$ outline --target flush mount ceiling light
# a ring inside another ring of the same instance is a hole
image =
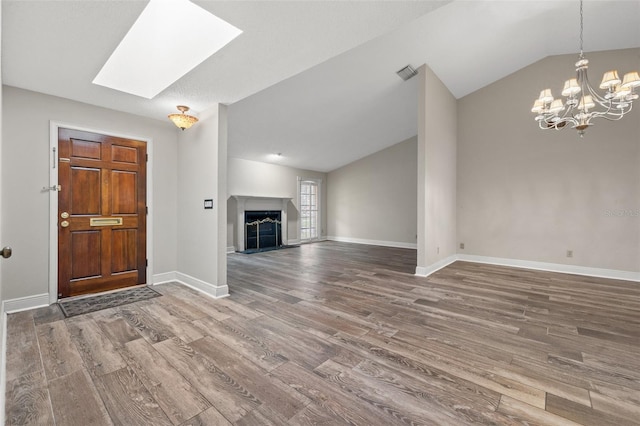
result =
[[[178,105],[177,108],[182,113],[177,113],[169,114],[168,117],[173,123],[183,131],[189,128],[198,121],[197,117],[186,114],[186,112],[190,109],[188,106]]]
[[[616,69],[605,73],[599,88],[606,91],[602,96],[590,84],[587,73],[588,62],[583,53],[583,2],[580,0],[580,54],[576,67],[577,77],[566,81],[561,93],[567,100],[554,99],[550,89],[542,90],[531,111],[537,114],[535,118],[541,129],[562,129],[568,124],[577,129],[578,134],[582,137],[594,118],[602,118],[613,121],[621,119],[624,115],[631,111],[634,100],[638,99],[638,95],[634,91],[636,87],[640,86],[640,77],[637,71],[629,72],[620,80]]]
[[[151,0],[93,81],[93,83],[149,99],[154,97],[238,36],[242,31],[187,0]]]

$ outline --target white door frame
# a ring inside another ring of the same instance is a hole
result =
[[[152,202],[153,198],[152,160],[152,152],[153,144],[151,138],[128,135],[120,133],[116,131],[85,127],[51,120],[50,125],[50,138],[49,161],[50,176],[49,183],[52,188],[58,185],[58,128],[64,128],[102,134],[117,137],[142,141],[146,143],[148,159],[146,166],[146,202],[149,210],[146,221],[146,254],[148,261],[146,280],[147,285],[152,285],[153,269],[153,213]],[[58,302],[58,203],[57,190],[49,190],[49,236],[49,304]]]

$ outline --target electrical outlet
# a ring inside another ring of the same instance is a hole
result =
[[[568,258],[572,258],[573,256],[573,251],[571,250],[567,250],[566,253],[566,257]]]
[[[460,243],[459,246],[460,249],[464,249],[465,248],[465,244],[464,243]]]

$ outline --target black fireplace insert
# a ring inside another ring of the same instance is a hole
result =
[[[256,249],[263,249],[282,246],[281,219],[281,211],[245,211],[245,250]]]

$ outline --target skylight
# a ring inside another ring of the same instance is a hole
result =
[[[96,84],[149,99],[154,97],[238,36],[242,31],[198,6],[187,0],[151,0],[93,81]]]

